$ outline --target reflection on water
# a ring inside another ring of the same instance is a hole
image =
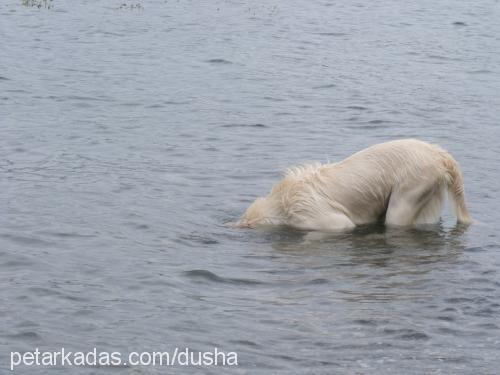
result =
[[[341,276],[343,280],[350,279],[349,290],[341,290],[338,297],[350,301],[367,301],[381,299],[413,299],[419,296],[414,293],[408,294],[407,285],[413,290],[422,289],[424,298],[429,295],[425,287],[428,280],[424,277],[430,273],[438,271],[444,267],[450,267],[459,262],[465,248],[462,240],[466,227],[459,226],[447,231],[440,225],[414,229],[387,228],[382,225],[360,227],[348,233],[328,234],[309,233],[303,234],[291,231],[276,232],[272,234],[272,248],[282,254],[305,257],[304,264],[310,270],[316,270],[320,273],[331,272],[325,279],[319,278],[315,280],[327,280]]]
[[[288,251],[307,254],[320,250],[330,251],[334,249],[336,254],[370,256],[387,255],[391,257],[399,251],[403,251],[416,257],[425,256],[424,253],[433,254],[439,253],[446,249],[453,249],[458,252],[463,246],[461,240],[466,232],[467,226],[457,224],[452,228],[445,229],[442,224],[425,226],[414,228],[401,228],[387,227],[381,224],[358,227],[351,231],[342,233],[301,232],[290,229],[275,230],[270,236],[273,244],[273,248],[279,251]]]

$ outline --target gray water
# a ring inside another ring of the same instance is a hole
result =
[[[8,372],[10,351],[56,350],[165,351],[177,347],[203,351],[215,348],[238,353],[238,367],[18,368],[18,373],[131,374],[170,373],[323,374],[495,374],[500,366],[500,248],[499,223],[500,14],[498,1],[262,1],[143,1],[140,8],[121,5],[123,1],[49,1],[50,8],[9,0],[0,4],[0,255],[0,373]],[[439,225],[411,230],[391,230],[374,225],[318,241],[304,241],[304,233],[285,230],[262,232],[229,229],[225,224],[238,218],[255,197],[266,194],[285,167],[309,160],[336,161],[372,144],[401,137],[416,137],[442,145],[462,164],[469,206],[477,223],[468,228],[456,227],[448,207]]]

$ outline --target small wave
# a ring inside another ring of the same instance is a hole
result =
[[[437,319],[442,321],[451,322],[457,320],[453,317],[448,315],[441,315],[436,317]]]
[[[456,26],[466,26],[468,25],[464,22],[460,21],[453,22],[453,25]]]
[[[346,33],[338,32],[320,32],[318,33],[314,33],[317,35],[326,36],[330,36],[337,37],[344,36],[348,35]]]
[[[318,278],[316,279],[311,280],[306,284],[316,285],[321,284],[325,284],[329,283],[329,280],[324,278]]]
[[[184,275],[191,279],[200,279],[213,282],[229,284],[238,285],[259,285],[264,283],[255,280],[236,278],[226,278],[219,276],[214,273],[207,270],[199,269],[195,270],[185,271]]]
[[[486,69],[478,69],[480,70],[475,70],[469,71],[466,73],[473,74],[489,74],[494,73],[493,71]]]
[[[28,94],[30,93],[26,90],[22,89],[9,89],[5,91],[9,93],[22,94]]]
[[[227,124],[220,126],[223,127],[228,128],[241,127],[245,127],[264,128],[269,128],[269,126],[261,123],[256,123],[254,124]]]
[[[377,119],[373,120],[371,120],[367,123],[372,124],[377,124],[388,123],[389,121]]]
[[[230,340],[230,342],[234,344],[238,344],[248,346],[256,348],[261,346],[260,345],[252,341],[248,340]]]
[[[23,332],[9,335],[5,336],[13,340],[30,341],[28,342],[37,341],[41,341],[42,337],[37,333],[33,331],[25,331],[27,332]]]
[[[266,100],[276,102],[282,102],[286,101],[286,99],[273,97],[268,96],[264,96],[263,99]]]
[[[94,234],[86,234],[71,232],[66,232],[46,231],[41,231],[43,232],[38,232],[40,233],[59,238],[92,238],[97,236]]]
[[[33,237],[29,237],[17,235],[9,234],[2,234],[0,237],[2,237],[13,242],[24,245],[32,245],[45,247],[54,246],[54,243],[42,240],[42,239],[37,238]]]
[[[116,106],[125,107],[136,107],[141,106],[141,103],[135,102],[122,102],[124,103],[120,103],[116,104]]]
[[[430,338],[427,334],[420,332],[413,332],[411,333],[403,334],[398,337],[405,340],[427,340]]]
[[[357,319],[353,321],[353,323],[365,326],[377,326],[377,324],[375,320],[367,319]]]
[[[336,85],[332,83],[333,84],[327,84],[313,87],[313,89],[327,89],[336,87]]]
[[[183,105],[190,104],[190,102],[188,101],[182,101],[166,100],[168,101],[164,101],[163,104],[168,105]]]
[[[406,340],[426,340],[430,338],[428,335],[422,332],[416,331],[412,329],[393,329],[387,328],[383,330],[383,332],[390,335],[396,335],[398,338]]]
[[[452,297],[450,298],[446,298],[444,301],[448,303],[454,304],[467,303],[473,303],[474,301],[474,300],[470,298],[460,297]]]
[[[179,237],[180,241],[185,240],[191,241],[205,245],[212,245],[220,243],[216,240],[212,238],[205,235],[194,234],[190,234],[188,235],[180,235]]]
[[[211,64],[217,64],[226,65],[233,64],[232,62],[224,59],[218,58],[214,59],[210,59],[205,61]]]
[[[358,124],[351,126],[349,126],[349,128],[354,129],[363,129],[370,130],[386,128],[391,122],[391,121],[382,120],[378,119],[374,119],[376,120],[371,120],[363,124]],[[348,120],[350,121],[355,121],[359,119],[355,117],[356,118],[352,118]]]
[[[451,61],[462,61],[461,59],[457,58],[450,57],[441,55],[430,54],[426,57],[436,60]]]
[[[385,126],[381,125],[372,124],[368,124],[366,125],[359,125],[349,127],[352,129],[371,130],[386,128]]]
[[[367,110],[368,108],[363,106],[355,105],[350,105],[352,106],[348,106],[345,108],[356,110]]]
[[[42,287],[31,287],[27,289],[30,291],[28,292],[35,294],[37,297],[42,296],[60,296],[64,295],[60,292],[56,290]]]
[[[19,259],[15,260],[10,260],[0,264],[0,268],[3,269],[22,268],[35,264],[36,263],[32,261],[27,259]]]
[[[62,97],[69,100],[88,101],[103,101],[108,102],[112,100],[108,98],[96,97],[87,96],[75,95],[69,95],[64,97]]]

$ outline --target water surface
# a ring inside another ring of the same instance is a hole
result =
[[[8,0],[0,4],[0,192],[1,368],[7,371],[9,351],[55,350],[156,351],[186,346],[201,351],[216,347],[238,353],[239,368],[182,368],[175,371],[198,373],[357,374],[492,374],[498,372],[500,347],[499,206],[500,27],[497,1],[354,2],[350,1],[147,1],[139,8],[122,7],[123,1],[51,1],[51,8],[23,6],[20,1]],[[309,160],[336,161],[372,144],[402,137],[417,137],[446,147],[462,165],[470,209],[477,223],[468,229],[456,227],[449,209],[438,226],[402,231],[373,226],[321,240],[305,241],[302,233],[285,230],[264,233],[229,229],[224,224],[237,218],[254,198],[267,192],[285,167]],[[124,374],[164,373],[172,369],[150,367],[118,368]],[[117,368],[59,370],[73,374],[116,373]],[[51,368],[29,368],[30,373],[53,373]]]

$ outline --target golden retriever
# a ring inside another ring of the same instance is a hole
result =
[[[458,222],[468,224],[472,222],[465,200],[462,175],[458,164],[448,152],[436,145],[432,145],[416,139],[404,139],[374,145],[357,153],[338,163],[327,164],[313,163],[288,169],[282,181],[278,182],[266,197],[257,198],[234,226],[252,228],[262,226],[271,226],[284,225],[304,230],[327,231],[336,231],[349,229],[359,225],[373,223],[383,219],[388,226],[408,226],[422,224],[438,223],[444,202],[446,190],[449,192]]]

